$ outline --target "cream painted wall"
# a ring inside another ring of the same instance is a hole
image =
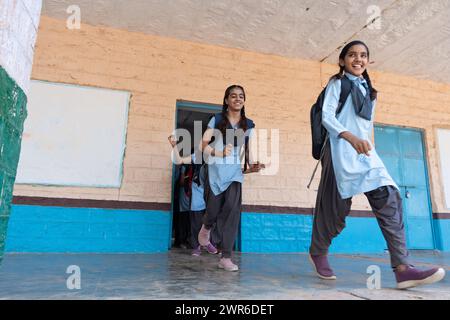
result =
[[[171,181],[170,150],[166,138],[174,127],[175,105],[178,99],[221,104],[225,88],[232,83],[241,83],[247,91],[247,115],[255,120],[258,128],[278,129],[280,133],[280,172],[274,176],[261,176],[257,175],[246,177],[244,192],[244,204],[254,204],[299,207],[314,207],[319,174],[310,190],[305,189],[315,164],[310,154],[309,109],[329,76],[338,70],[336,66],[307,60],[293,59],[201,44],[107,28],[82,25],[80,30],[67,30],[64,22],[42,16],[32,75],[34,79],[131,91],[130,111],[128,122],[127,145],[124,163],[124,178],[121,188],[65,188],[16,185],[15,195],[20,195],[159,202],[170,203]],[[374,84],[380,92],[376,121],[380,123],[421,128],[425,130],[434,212],[449,212],[444,206],[441,176],[438,166],[438,157],[434,127],[450,123],[450,86],[432,81],[424,81],[394,74],[371,72]],[[353,209],[368,209],[366,200],[357,198]]]

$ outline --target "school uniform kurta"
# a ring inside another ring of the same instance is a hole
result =
[[[342,199],[350,198],[355,195],[374,190],[382,186],[392,185],[398,189],[396,184],[387,171],[375,148],[372,144],[373,123],[376,101],[373,101],[372,120],[366,120],[356,114],[351,95],[347,99],[339,115],[335,115],[338,106],[341,88],[341,81],[337,79],[332,79],[328,85],[326,90],[322,113],[322,123],[329,133],[331,150],[334,172],[336,177],[337,187]],[[338,136],[345,131],[349,131],[353,134],[361,139],[369,141],[372,147],[369,156],[361,154],[359,155],[349,142]],[[366,80],[347,73],[345,75],[359,87],[364,96],[366,94],[366,90],[364,86]]]
[[[217,230],[220,237],[220,243],[223,258],[230,258],[235,240],[237,235],[241,212],[242,196],[242,186],[243,178],[241,158],[241,152],[244,148],[243,145],[233,147],[230,155],[225,157],[212,157],[207,159],[208,180],[205,189],[205,194],[207,201],[206,213],[203,221],[205,228],[209,230],[217,223]],[[212,147],[218,150],[223,150],[224,146],[223,138],[220,136],[216,136]],[[208,128],[215,129],[215,118],[214,116],[208,124]],[[251,136],[252,129],[248,129],[245,134]]]
[[[234,146],[230,155],[225,157],[212,157],[208,163],[208,172],[209,184],[211,189],[215,195],[218,195],[225,191],[234,181],[241,183],[243,182],[243,178],[241,158],[240,157],[243,146]],[[225,146],[222,139],[224,138],[220,137],[214,141],[214,148],[217,150],[223,150]],[[208,128],[215,129],[215,117],[212,117],[208,124]],[[252,129],[248,129],[245,133],[245,135],[251,137]],[[238,129],[237,125],[234,129]]]

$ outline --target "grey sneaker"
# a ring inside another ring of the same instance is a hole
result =
[[[218,267],[227,271],[231,271],[231,272],[240,270],[239,269],[238,266],[233,263],[230,258],[221,258],[219,262]]]

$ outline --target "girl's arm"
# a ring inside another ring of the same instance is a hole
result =
[[[188,164],[192,163],[192,159],[191,156],[181,157],[178,149],[177,144],[176,138],[174,135],[170,135],[168,138],[169,142],[171,145],[173,149],[173,153],[175,157],[175,163],[178,164]]]
[[[322,110],[322,124],[326,129],[330,137],[337,138],[342,132],[349,131],[341,124],[336,117],[336,112],[338,108],[341,91],[341,81],[337,79],[332,79],[328,84],[325,93]]]
[[[230,156],[232,150],[232,146],[233,145],[229,144],[222,150],[218,150],[214,148],[209,145],[212,139],[214,131],[214,129],[210,128],[208,128],[205,132],[199,146],[199,150],[208,155],[219,157]]]

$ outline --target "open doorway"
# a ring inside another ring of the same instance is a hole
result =
[[[173,165],[172,176],[172,223],[171,234],[169,244],[169,249],[173,247],[184,248],[190,248],[189,234],[189,214],[186,214],[189,209],[189,203],[185,193],[182,176],[185,172],[187,166],[179,165]],[[221,111],[223,106],[178,100],[176,107],[176,129],[185,129],[190,133],[191,139],[190,143],[193,148],[199,145],[202,136],[212,115]],[[201,121],[202,134],[194,135],[194,122]],[[182,157],[189,156],[194,150],[183,150]]]

